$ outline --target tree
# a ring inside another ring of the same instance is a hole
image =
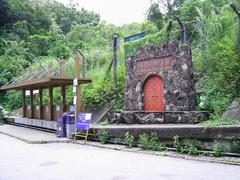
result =
[[[150,6],[147,12],[147,18],[157,26],[158,30],[161,30],[166,22],[167,22],[171,19],[175,19],[177,14],[179,14],[179,9],[185,1],[183,0],[158,0],[157,2],[153,2]]]
[[[40,35],[36,34],[28,37],[29,45],[28,43],[29,51],[37,57],[38,56],[46,56],[48,55],[49,45],[50,47],[49,42],[49,37],[45,35]]]
[[[0,0],[0,27],[4,26],[11,22],[9,19],[10,15],[9,9],[9,5],[6,0]]]
[[[154,23],[157,27],[159,31],[162,29],[163,25],[163,15],[161,11],[158,3],[154,2],[155,3],[152,3],[147,12],[147,19]]]
[[[63,4],[55,3],[53,7],[52,8],[52,15],[57,23],[65,34],[69,32],[73,25],[80,24],[88,24],[93,25],[93,26],[98,24],[100,20],[100,16],[97,14],[93,12],[90,12],[84,9],[83,8],[79,11],[74,8],[65,7]]]

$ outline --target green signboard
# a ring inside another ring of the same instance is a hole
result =
[[[129,36],[125,38],[124,39],[125,44],[127,42],[129,42],[134,41],[145,37],[145,32],[143,32]]]

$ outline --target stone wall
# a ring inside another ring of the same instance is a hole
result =
[[[194,138],[201,142],[199,144],[202,149],[208,149],[208,150],[212,149],[215,138],[224,145],[224,151],[229,152],[231,148],[231,140],[240,140],[240,125],[217,126],[209,127],[204,126],[200,125],[188,125],[184,124],[180,125],[169,124],[165,125],[156,125],[158,124],[151,125],[136,125],[138,124],[128,125],[130,124],[124,125],[95,126],[95,130],[98,132],[100,130],[106,130],[110,134],[112,138],[116,138],[115,137],[124,139],[127,132],[133,135],[136,140],[144,133],[150,136],[154,132],[156,133],[161,143],[162,143],[168,146],[172,146],[174,136],[177,135],[180,137],[184,145],[188,144]]]
[[[156,46],[149,45],[139,48],[138,49],[135,56],[128,57],[126,60],[126,70],[125,93],[124,110],[144,110],[144,104],[143,100],[144,94],[143,90],[144,86],[144,83],[148,77],[152,75],[156,75],[160,76],[163,81],[164,85],[164,111],[193,111],[195,106],[195,95],[196,93],[195,88],[193,71],[192,62],[192,56],[190,47],[186,46],[182,46],[180,47],[178,43],[174,41],[174,42],[165,43],[161,43]]]
[[[208,112],[200,111],[181,111],[161,112],[156,112],[136,111],[111,111],[113,112],[109,112],[107,116],[108,120],[112,123],[123,124],[193,124],[198,123],[205,120],[209,118],[209,114]]]

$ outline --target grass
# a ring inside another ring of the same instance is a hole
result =
[[[102,126],[106,126],[110,124],[112,124],[106,119],[104,120],[99,122],[98,124]]]
[[[209,127],[224,125],[240,125],[240,121],[231,119],[226,119],[214,117],[213,118],[205,121],[201,122],[202,125]]]

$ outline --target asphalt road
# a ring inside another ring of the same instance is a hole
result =
[[[150,155],[128,152],[123,152],[114,150],[104,149],[88,146],[74,144],[70,143],[34,144],[28,144],[10,137],[0,134],[0,180],[123,180],[127,179],[136,180],[160,180],[164,179],[175,180],[203,180],[207,179],[212,180],[240,180],[240,166],[227,165],[196,161],[186,160],[174,158]]]

